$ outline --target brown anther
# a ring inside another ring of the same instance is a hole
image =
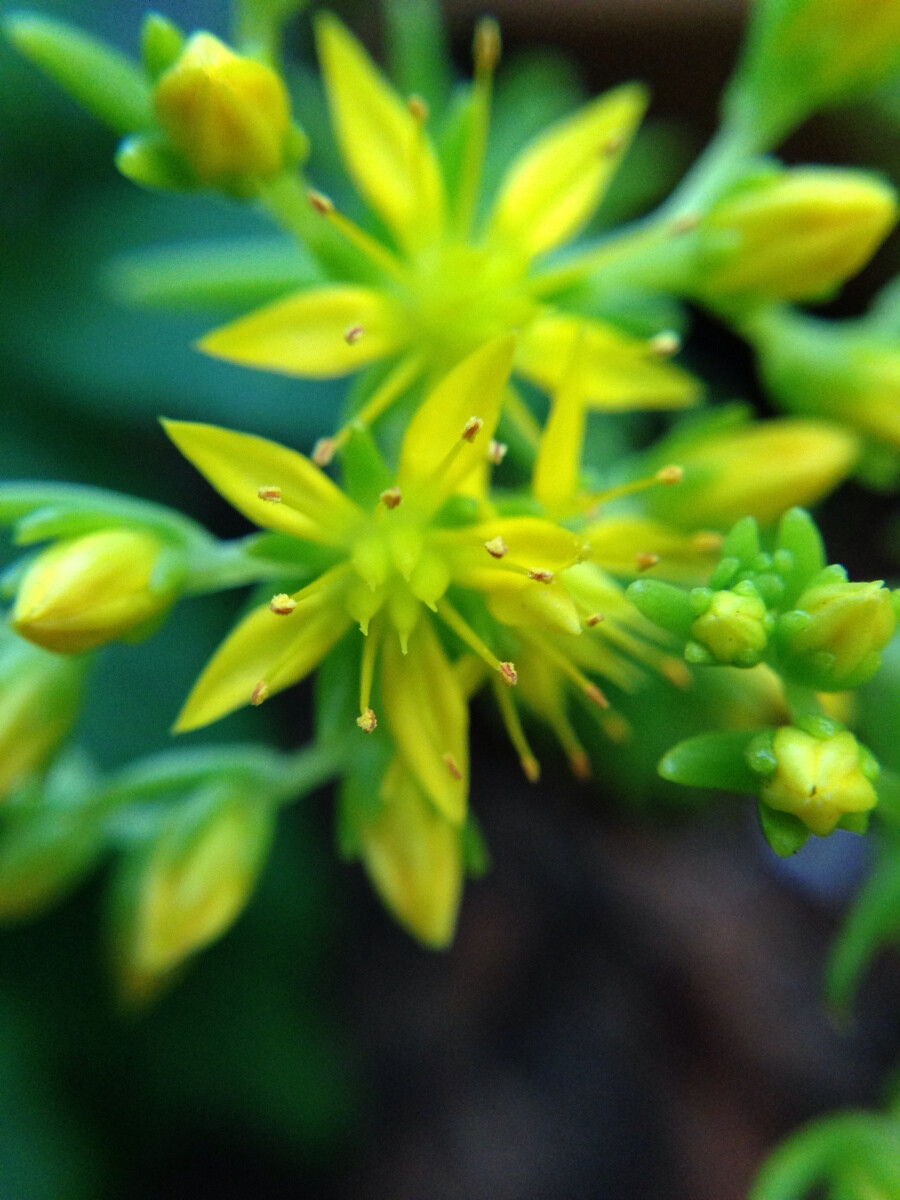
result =
[[[325,467],[330,464],[334,456],[336,449],[336,445],[335,438],[320,438],[315,444],[311,456],[313,462],[320,467]]]
[[[605,157],[614,155],[623,149],[625,145],[625,138],[620,135],[613,135],[600,145],[600,153]]]
[[[632,727],[625,717],[618,713],[612,712],[603,721],[603,729],[606,734],[613,742],[622,743],[629,739],[632,733]]]
[[[379,500],[390,510],[395,509],[402,502],[402,495],[400,489],[395,486],[383,491],[380,495]]]
[[[334,202],[330,198],[324,194],[315,190],[308,191],[308,199],[311,206],[319,215],[326,216],[331,215],[335,210]]]
[[[668,358],[674,356],[681,349],[682,341],[678,333],[671,330],[666,330],[655,335],[649,341],[649,346],[653,354],[661,358]]]
[[[659,561],[659,556],[655,554],[646,552],[636,554],[635,559],[636,565],[639,571],[645,571],[657,565]]]
[[[540,776],[540,765],[537,759],[530,755],[521,757],[520,761],[523,771],[527,779],[531,783],[538,783]]]
[[[254,706],[259,706],[265,702],[269,696],[269,688],[267,684],[264,680],[260,680],[256,685],[253,690],[250,703]]]
[[[518,677],[516,669],[512,662],[500,662],[500,674],[504,682],[511,687],[516,685],[518,681]]]
[[[672,656],[665,656],[660,665],[660,669],[664,677],[675,686],[681,689],[686,689],[692,685],[693,679],[689,668],[683,660]]]
[[[452,777],[457,780],[461,780],[463,776],[457,761],[451,753],[448,752],[443,755],[443,761]]]
[[[422,124],[426,123],[430,114],[430,109],[426,100],[421,96],[417,94],[408,96],[407,105],[408,110],[415,120]]]
[[[584,750],[579,749],[571,753],[570,758],[570,766],[573,774],[579,781],[589,781],[592,775],[592,771],[589,757]]]
[[[694,231],[700,225],[700,218],[698,214],[687,213],[675,218],[670,225],[670,230],[673,235],[680,236]]]
[[[586,618],[586,625],[591,628],[595,627],[605,619],[603,614],[595,613]]]
[[[485,542],[484,545],[485,550],[495,559],[502,559],[508,552],[508,547],[501,535],[497,536]]]
[[[280,487],[274,486],[263,486],[258,489],[258,498],[269,503],[279,503],[282,499],[282,491]]]
[[[588,684],[585,689],[585,693],[590,700],[601,708],[608,709],[610,706],[609,702],[603,691],[595,684]]]
[[[471,443],[473,442],[483,427],[484,421],[480,417],[472,416],[466,422],[462,434],[462,440]]]
[[[724,540],[723,535],[717,531],[707,530],[699,531],[692,537],[692,544],[697,551],[703,554],[716,554],[721,551]]]
[[[495,465],[500,465],[504,459],[508,451],[508,445],[495,439],[490,441],[488,449],[488,459]]]
[[[284,616],[292,614],[297,606],[297,601],[285,592],[274,595],[269,605],[271,611],[275,614]]]
[[[554,572],[540,568],[533,568],[528,570],[528,578],[544,584],[550,584],[554,578]]]
[[[473,43],[473,56],[476,70],[489,72],[495,69],[499,61],[501,53],[501,37],[499,23],[493,17],[482,17],[476,25]]]
[[[667,486],[671,486],[683,482],[684,470],[681,466],[672,464],[661,468],[656,474],[655,479],[660,483]]]
[[[360,729],[369,734],[373,733],[377,727],[377,720],[375,712],[369,706],[360,716],[356,718],[356,723]]]
[[[354,345],[362,339],[365,335],[366,331],[363,325],[359,324],[354,324],[347,328],[343,335],[345,342],[350,346]]]

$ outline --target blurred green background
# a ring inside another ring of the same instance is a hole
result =
[[[0,1200],[216,1196],[223,1200],[290,1196],[449,1200],[578,1200],[582,1197],[738,1200],[767,1147],[802,1118],[843,1103],[876,1103],[882,1071],[900,1048],[889,1010],[900,986],[896,962],[883,964],[864,993],[858,1027],[836,1032],[820,1003],[820,974],[842,894],[863,869],[859,845],[836,839],[806,871],[776,874],[747,811],[707,812],[690,823],[661,808],[651,763],[689,720],[679,697],[660,691],[653,726],[595,789],[574,788],[558,763],[538,791],[520,781],[486,704],[477,703],[474,795],[497,865],[489,879],[470,888],[457,944],[447,956],[427,956],[389,925],[356,869],[340,865],[333,854],[330,797],[323,794],[284,813],[273,857],[247,914],[147,1015],[123,1016],[111,1000],[104,965],[102,879],[40,923],[0,932]],[[307,447],[333,424],[339,386],[301,383],[218,364],[191,349],[195,338],[235,309],[226,305],[173,314],[131,304],[144,248],[193,240],[266,239],[288,284],[304,260],[284,255],[261,217],[223,201],[148,195],[126,184],[111,166],[115,141],[0,44],[1,474],[89,482],[179,506],[224,536],[244,526],[170,449],[155,421],[158,415],[217,421]],[[508,8],[509,63],[494,136],[496,163],[534,126],[572,106],[586,91],[637,76],[660,86],[649,125],[603,214],[608,222],[647,206],[674,180],[713,125],[715,97],[739,43],[741,4],[659,6],[530,4]],[[187,601],[152,642],[103,654],[80,736],[104,767],[159,748],[193,678],[232,621],[241,596]],[[814,123],[787,153],[822,160],[891,163],[887,117],[872,111]],[[308,691],[281,704],[232,717],[194,741],[260,738],[297,747],[311,728]],[[699,321],[691,356],[719,399],[757,396],[745,349]],[[134,0],[53,0],[38,7],[75,20],[132,50],[144,9]],[[853,522],[886,513],[852,487],[828,511],[839,553],[859,554]],[[310,42],[300,23],[289,42],[303,118],[314,134],[323,109],[310,78]],[[165,12],[184,26],[227,30],[225,0],[171,1]],[[598,449],[612,458],[628,436],[646,440],[656,421],[606,423]],[[472,6],[452,16],[452,44],[464,69]],[[375,5],[340,6],[377,45]],[[882,261],[841,302],[851,312],[873,286]],[[321,155],[315,176],[327,187],[335,162]],[[247,281],[246,307],[270,294]],[[566,67],[560,49],[579,53],[580,69]],[[631,791],[632,817],[623,818],[623,792]]]

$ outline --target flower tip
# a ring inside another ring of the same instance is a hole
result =
[[[356,719],[357,726],[365,733],[370,734],[374,732],[378,724],[376,715],[374,711],[371,707],[367,707]]]
[[[520,758],[520,763],[527,780],[531,783],[536,783],[540,780],[541,769],[538,761],[533,755],[525,755]]]

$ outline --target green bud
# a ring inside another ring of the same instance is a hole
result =
[[[169,576],[158,583],[156,577],[165,545],[155,534],[131,529],[110,529],[64,541],[42,552],[27,570],[19,586],[11,621],[19,634],[38,645],[62,653],[79,653],[111,641],[133,636],[168,610],[177,595],[175,580]]]
[[[173,148],[166,137],[157,133],[127,137],[121,142],[116,152],[115,165],[122,175],[139,186],[158,191],[191,191],[198,187],[197,180],[188,169],[184,161]]]
[[[185,38],[183,33],[172,21],[158,13],[150,12],[145,18],[141,33],[141,55],[144,68],[151,79],[155,80],[169,68],[176,61],[183,49]]]
[[[687,660],[696,664],[713,663],[745,667],[755,666],[761,660],[766,649],[773,620],[753,583],[745,581],[735,585],[733,589],[714,592],[707,600],[705,610],[691,625],[691,638],[684,653]]]
[[[881,665],[881,653],[896,631],[897,619],[891,594],[882,581],[853,583],[824,571],[797,599],[795,608],[778,618],[776,633],[780,664],[793,678],[820,691],[842,691],[858,687],[872,678]]]
[[[625,593],[642,615],[660,627],[684,640],[689,639],[696,614],[691,605],[689,594],[683,589],[663,581],[645,578],[636,581],[629,585]]]
[[[72,727],[79,711],[84,670],[81,665],[44,652],[4,631],[0,635],[0,800],[29,775],[44,768]]]

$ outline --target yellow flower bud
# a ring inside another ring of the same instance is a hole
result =
[[[766,647],[771,623],[764,602],[751,584],[738,584],[735,590],[723,590],[715,592],[706,611],[694,621],[691,632],[699,653],[691,655],[692,645],[688,644],[686,655],[692,661],[712,660],[720,664],[743,666],[753,666],[759,662]]]
[[[400,759],[395,759],[388,769],[382,787],[383,806],[376,816],[361,822],[358,831],[365,867],[375,889],[388,909],[418,940],[433,948],[443,948],[451,942],[455,930],[463,879],[463,859],[460,829],[452,825],[438,812]]]
[[[59,543],[39,555],[20,583],[11,623],[22,636],[47,649],[63,653],[78,653],[129,635],[166,610],[175,596],[172,587],[153,588],[152,579],[163,546],[159,539],[150,533],[123,529],[101,531]]]
[[[73,724],[79,707],[82,671],[73,664],[11,637],[0,645],[0,801],[27,775],[44,767]]]
[[[290,125],[290,99],[281,77],[264,63],[238,55],[210,33],[198,32],[189,39],[177,61],[161,78],[155,92],[156,114],[176,149],[186,158],[198,179],[207,185],[230,187],[245,181],[265,181],[280,173],[284,165]]]
[[[858,687],[874,675],[881,663],[881,654],[896,630],[897,621],[890,592],[880,581],[870,582],[832,581],[812,586],[801,594],[793,611],[784,615],[778,623],[783,662],[792,673],[815,688],[840,691]]]
[[[770,808],[795,815],[816,835],[825,836],[833,831],[844,815],[867,812],[877,804],[877,796],[870,777],[876,773],[873,762],[849,731],[842,731],[823,738],[814,736],[792,726],[777,729],[774,736],[773,749],[777,765],[773,774],[762,783],[761,798]]]
[[[873,176],[859,171],[825,168],[800,168],[763,177],[735,190],[712,209],[702,229],[705,260],[704,290],[713,297],[745,293],[790,300],[816,298],[831,292],[866,264],[898,218],[895,190]]]

